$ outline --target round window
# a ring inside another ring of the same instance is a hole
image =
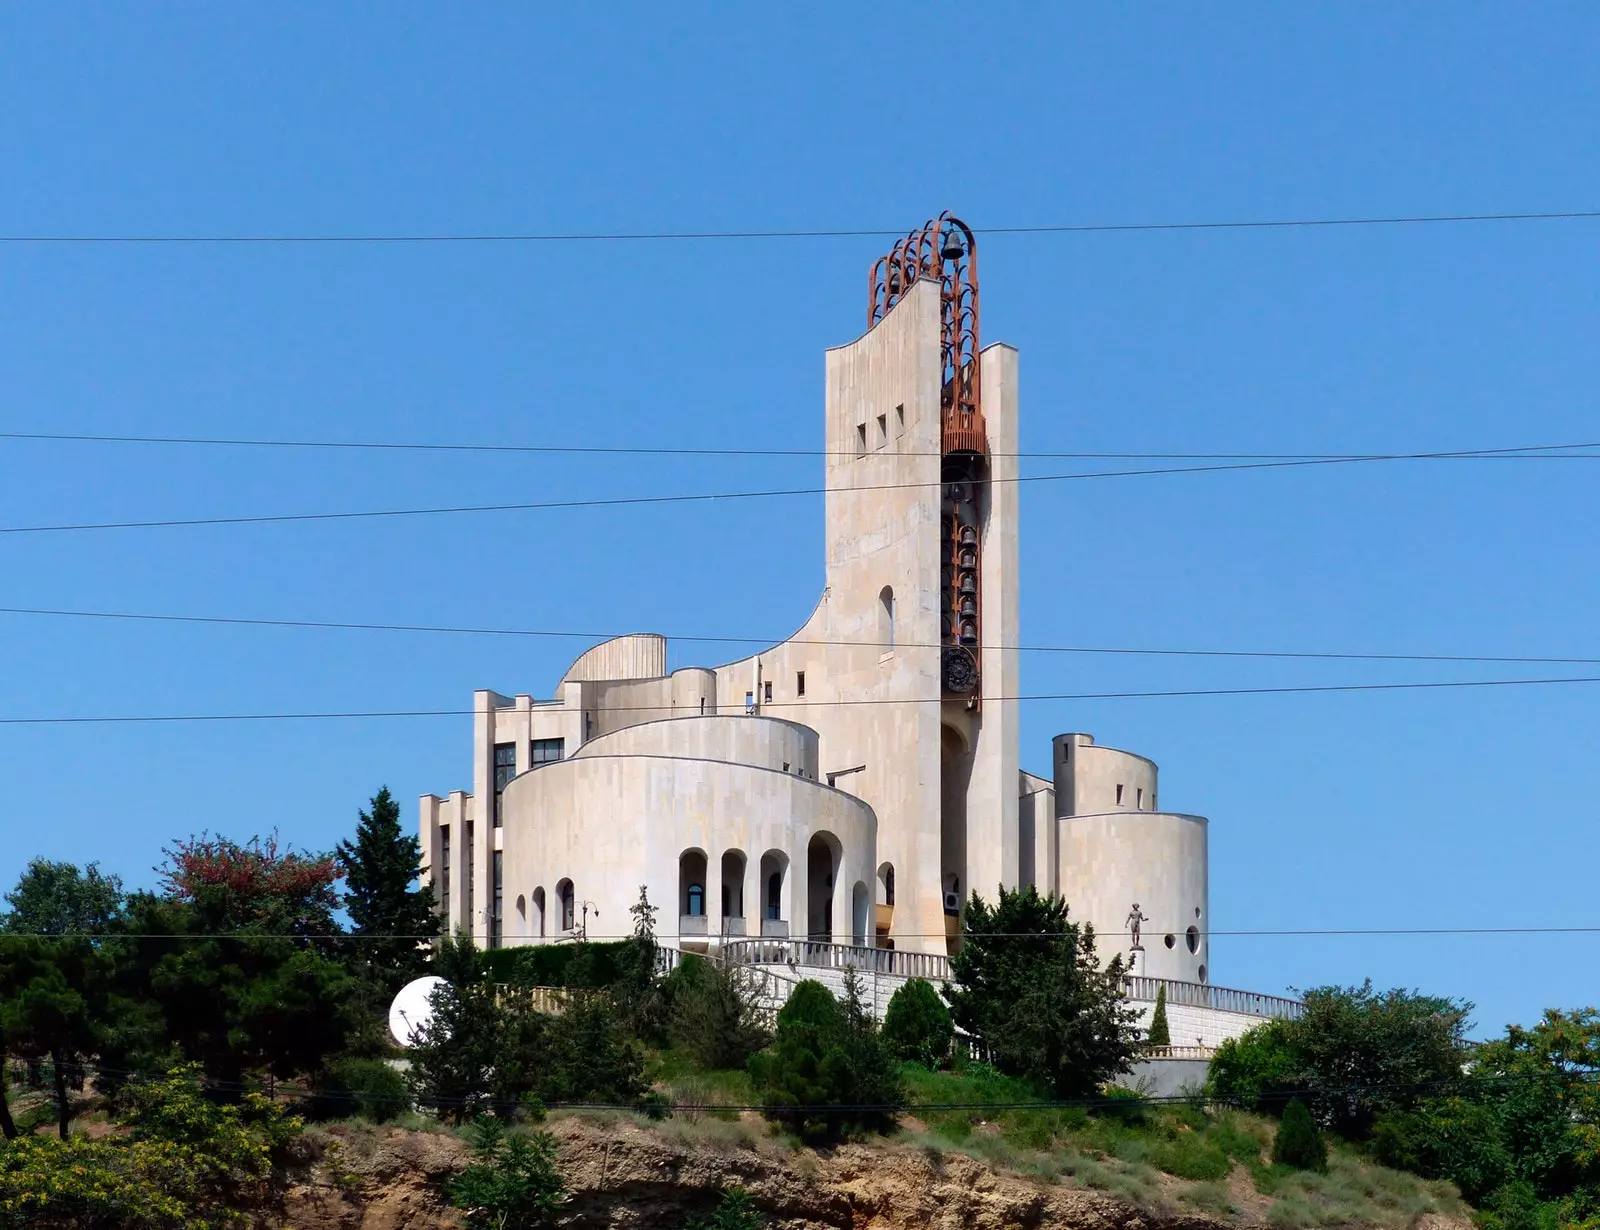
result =
[[[1186,944],[1189,952],[1192,954],[1198,952],[1199,942],[1199,933],[1197,927],[1191,926],[1186,930]]]
[[[1166,948],[1171,949],[1175,947],[1175,936],[1169,933],[1164,938],[1164,943]]]

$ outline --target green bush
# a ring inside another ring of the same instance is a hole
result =
[[[475,1229],[546,1226],[569,1198],[555,1165],[556,1141],[548,1132],[508,1133],[502,1122],[482,1117],[470,1127],[474,1161],[447,1187],[452,1205],[467,1211],[467,1225]]]
[[[66,1141],[25,1135],[0,1147],[0,1225],[20,1227],[139,1227],[151,1230],[198,1230],[236,1226],[250,1213],[271,1205],[286,1148],[300,1130],[300,1122],[260,1095],[248,1094],[238,1105],[220,1105],[201,1091],[198,1067],[175,1069],[160,1081],[130,1085],[123,1095],[130,1108],[123,1120],[130,1133],[93,1139],[76,1135]]]
[[[896,1112],[904,1103],[904,1089],[894,1058],[860,999],[859,981],[851,970],[846,976],[846,998],[842,1006],[821,983],[808,979],[799,983],[780,1012],[773,1049],[751,1057],[749,1069],[767,1115],[802,1134],[834,1136],[850,1129],[890,1130]]]
[[[668,1030],[671,1040],[705,1069],[743,1068],[753,1054],[765,1047],[771,1040],[757,992],[739,969],[689,957],[665,981],[662,992],[671,1006]]]
[[[412,1101],[411,1090],[404,1075],[389,1063],[381,1059],[347,1058],[332,1065],[323,1083],[323,1089],[313,1106],[313,1113],[320,1118],[340,1118],[358,1116],[376,1123],[389,1122],[410,1109]]]
[[[1273,1145],[1272,1158],[1274,1163],[1298,1169],[1325,1173],[1328,1166],[1326,1145],[1305,1104],[1296,1098],[1286,1105]]]
[[[730,1188],[723,1191],[717,1206],[708,1217],[688,1220],[685,1224],[685,1230],[759,1230],[767,1223],[756,1211],[749,1193],[744,1188]]]
[[[1292,1090],[1297,1087],[1298,1058],[1286,1034],[1286,1022],[1274,1020],[1250,1030],[1238,1038],[1227,1039],[1218,1046],[1208,1067],[1207,1091],[1212,1098],[1256,1113],[1281,1114]]]
[[[920,1064],[931,1070],[939,1067],[948,1059],[953,1037],[953,1022],[948,1008],[931,983],[915,977],[903,985],[892,996],[886,1012],[882,1031],[885,1042],[899,1059]]]
[[[1456,1184],[1466,1199],[1477,1205],[1509,1179],[1512,1161],[1503,1145],[1498,1113],[1489,1105],[1456,1098],[1430,1099],[1411,1112],[1393,1112],[1379,1117],[1375,1123],[1372,1145],[1375,1158],[1382,1164],[1430,1178],[1447,1178]]]
[[[613,1104],[641,1103],[648,1091],[641,1050],[625,1026],[612,1000],[602,993],[574,996],[562,1013],[547,1018],[540,1041],[545,1049],[535,1059],[540,1071],[531,1086],[546,1104],[565,1102]]]
[[[1232,1169],[1232,1161],[1224,1150],[1201,1134],[1192,1130],[1175,1132],[1170,1139],[1160,1141],[1149,1151],[1148,1161],[1159,1169],[1180,1178],[1198,1181],[1215,1181],[1225,1178]]]

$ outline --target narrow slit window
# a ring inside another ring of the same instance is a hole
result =
[[[1136,793],[1136,809],[1143,810],[1143,788],[1137,788]]]
[[[770,703],[773,698],[773,690],[771,681],[765,681],[763,687],[763,703]]]
[[[904,435],[905,423],[905,406],[902,404],[897,406],[895,411],[896,421],[896,438],[898,439]]]
[[[858,459],[865,456],[866,452],[866,425],[863,423],[857,425],[856,430],[857,435],[856,444],[856,456]]]
[[[806,675],[804,671],[798,671],[796,675],[796,695],[800,697],[804,697],[806,693]]]
[[[888,436],[887,431],[887,419],[885,415],[878,415],[876,421],[878,430],[877,439],[878,447],[881,448],[886,444]]]
[[[1123,802],[1124,788],[1123,784],[1118,783],[1116,786],[1115,797],[1116,795],[1116,803],[1119,807]]]

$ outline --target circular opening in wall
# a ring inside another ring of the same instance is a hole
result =
[[[1200,907],[1195,907],[1194,912],[1195,918],[1198,919],[1201,917],[1201,911]]]
[[[1164,938],[1164,943],[1166,948],[1171,949],[1175,947],[1175,936],[1169,933]]]
[[[1202,964],[1198,969],[1198,981],[1203,984],[1207,982],[1207,973],[1206,966]]]
[[[1186,930],[1186,944],[1189,952],[1192,954],[1198,952],[1199,940],[1199,933],[1197,927],[1191,926]]]

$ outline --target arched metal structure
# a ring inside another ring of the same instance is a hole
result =
[[[988,474],[987,441],[981,393],[979,307],[976,248],[973,231],[947,211],[904,238],[872,266],[869,287],[869,328],[879,323],[919,278],[937,279],[940,288],[942,385],[941,390],[941,559],[941,619],[943,691],[950,698],[965,698],[969,707],[978,707],[982,634],[981,543]]]

